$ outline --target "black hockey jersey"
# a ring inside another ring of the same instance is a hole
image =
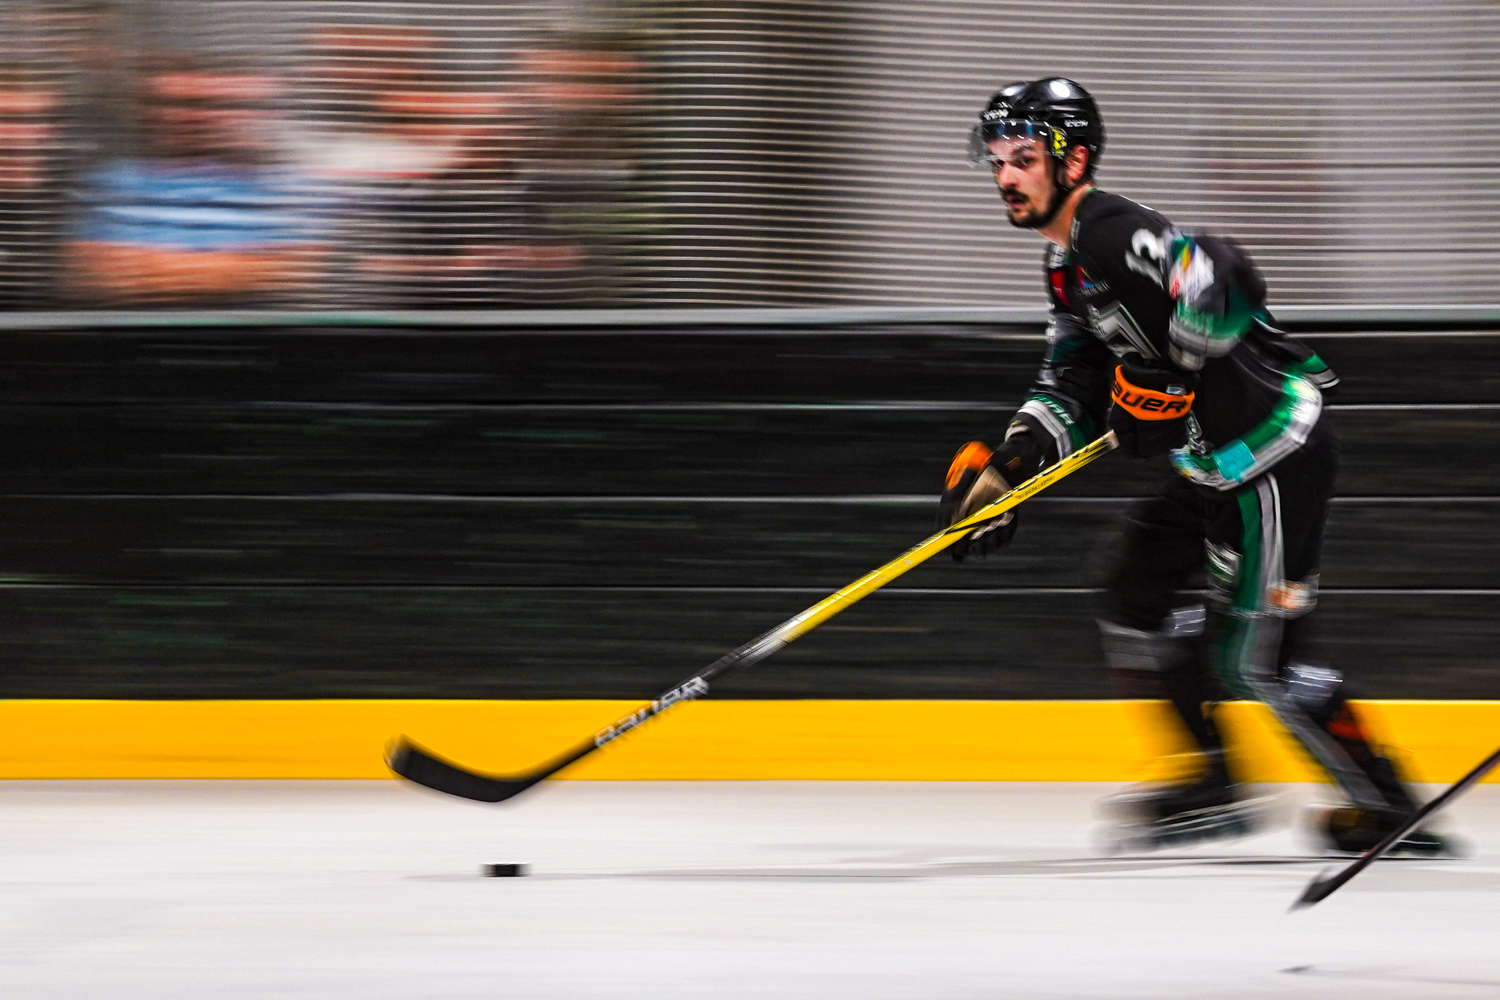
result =
[[[1046,267],[1052,310],[1043,365],[1031,394],[1012,419],[1012,432],[1024,427],[1047,444],[1045,463],[1054,462],[1103,432],[1116,360],[1131,352],[1168,369],[1197,372],[1199,380],[1187,446],[1172,453],[1173,465],[1185,476],[1208,487],[1227,491],[1251,480],[1306,443],[1321,419],[1324,394],[1338,379],[1308,347],[1272,326],[1269,315],[1259,308],[1242,329],[1227,332],[1184,320],[1182,264],[1192,265],[1193,238],[1179,232],[1159,213],[1122,197],[1094,190],[1079,202],[1072,229],[1070,250],[1049,246]]]

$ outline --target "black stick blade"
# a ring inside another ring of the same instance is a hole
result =
[[[480,802],[493,803],[504,801],[532,786],[547,774],[511,776],[488,775],[466,769],[423,748],[403,736],[394,742],[387,754],[387,763],[392,771],[406,779],[434,790]]]
[[[1492,769],[1500,764],[1500,748],[1488,757],[1451,787],[1410,815],[1403,823],[1392,830],[1377,844],[1335,875],[1323,875],[1313,880],[1290,909],[1294,911],[1314,905],[1351,880],[1381,855],[1399,842],[1428,817],[1445,806],[1479,781]]]
[[[1311,906],[1321,901],[1342,885],[1348,879],[1335,876],[1329,876],[1325,870],[1323,874],[1312,880],[1306,887],[1303,893],[1294,903],[1290,909],[1294,911]]]

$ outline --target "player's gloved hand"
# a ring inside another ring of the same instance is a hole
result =
[[[1108,424],[1118,437],[1120,450],[1137,457],[1146,458],[1167,453],[1186,444],[1188,437],[1188,418],[1195,396],[1197,377],[1195,373],[1176,371],[1148,364],[1136,355],[1128,355],[1116,369],[1111,392],[1113,403]]]
[[[940,499],[937,517],[938,528],[945,528],[998,499],[1036,471],[1042,460],[1041,450],[1029,433],[1018,433],[1011,436],[1000,448],[992,451],[984,442],[972,441],[963,446],[955,456],[945,479],[945,490]],[[1016,512],[1012,509],[1000,517],[981,524],[949,550],[953,560],[961,562],[969,556],[982,559],[1001,548],[1011,540],[1017,528]]]

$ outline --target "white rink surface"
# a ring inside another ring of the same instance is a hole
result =
[[[1076,784],[860,783],[550,783],[506,806],[481,806],[386,782],[0,782],[0,996],[8,1000],[295,998],[382,1000],[441,998],[720,1000],[724,998],[858,998],[862,1000],[966,1000],[970,998],[1460,998],[1500,996],[1500,786],[1483,786],[1459,802],[1445,824],[1466,836],[1475,854],[1465,861],[1384,861],[1310,911],[1286,913],[1305,882],[1323,867],[1289,831],[1151,856],[1105,859],[1091,851],[1092,802],[1115,786]],[[531,863],[530,878],[479,878],[482,862]]]

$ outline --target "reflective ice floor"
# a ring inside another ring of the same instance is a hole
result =
[[[385,782],[0,782],[0,995],[8,1000],[170,998],[569,998],[932,998],[1456,998],[1500,996],[1500,785],[1477,788],[1446,819],[1473,850],[1465,861],[1384,861],[1310,912],[1286,913],[1306,881],[1324,866],[1290,830],[1155,855],[1103,858],[1092,849],[1093,803],[1114,786],[1075,784],[865,783],[551,783],[507,806],[480,806]],[[483,863],[528,862],[528,878],[480,878]],[[1284,788],[1288,812],[1308,789]]]

